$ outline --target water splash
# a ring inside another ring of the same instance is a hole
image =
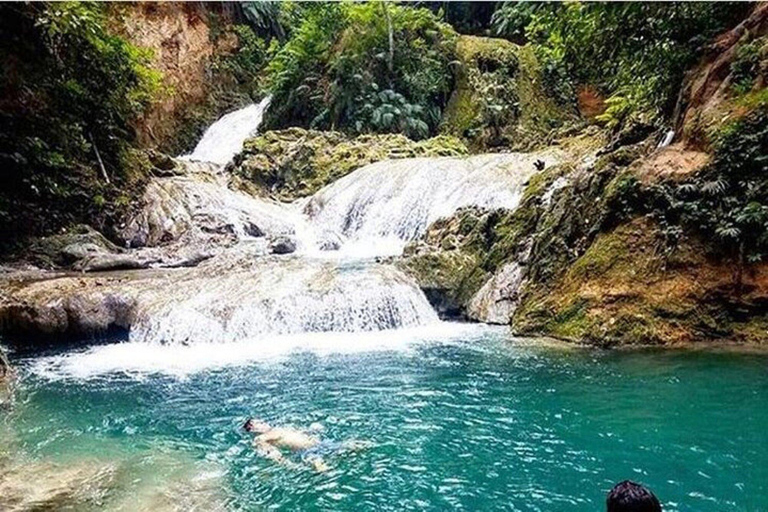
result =
[[[474,206],[492,209],[501,208],[517,208],[528,180],[536,171],[533,163],[540,158],[549,165],[558,162],[562,156],[556,151],[550,151],[526,154],[519,153],[480,155],[463,158],[419,158],[377,162],[359,169],[316,193],[307,203],[304,208],[317,232],[335,235],[344,241],[342,248],[344,253],[359,256],[400,255],[407,242],[420,237],[432,222],[452,214],[461,207]]]
[[[225,344],[197,343],[183,347],[155,343],[133,342],[96,346],[80,351],[34,359],[27,367],[30,372],[46,379],[54,381],[64,379],[87,380],[117,373],[123,373],[140,378],[153,374],[162,374],[183,378],[198,372],[253,363],[267,364],[283,361],[297,353],[311,353],[321,357],[342,354],[361,354],[387,352],[408,353],[417,347],[434,344],[451,345],[493,333],[492,328],[482,324],[437,322],[426,326],[405,328],[395,331],[373,331],[358,333],[320,332],[280,335],[263,338],[258,342],[242,341]]]
[[[437,322],[438,317],[415,282],[393,267],[381,265],[366,265],[351,267],[307,260],[301,258],[277,259],[245,269],[210,268],[208,277],[177,281],[160,292],[145,290],[139,295],[136,319],[131,329],[130,340],[151,343],[227,343],[258,340],[269,336],[310,332],[358,332],[415,327]]]
[[[225,115],[208,128],[192,153],[181,158],[191,160],[210,162],[225,165],[242,149],[243,143],[248,137],[255,134],[263,119],[263,115],[271,100],[271,96],[267,96],[258,104],[253,104]]]

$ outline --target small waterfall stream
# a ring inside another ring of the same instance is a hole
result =
[[[258,104],[252,104],[225,115],[207,129],[203,136],[191,154],[180,157],[187,160],[215,163],[221,165],[225,165],[241,150],[244,141],[255,133],[261,123],[263,115],[271,100],[271,96],[267,96]]]

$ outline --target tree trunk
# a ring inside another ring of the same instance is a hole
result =
[[[394,63],[394,42],[393,27],[391,18],[388,7],[388,2],[384,1],[382,4],[386,21],[387,21],[389,50],[387,62],[389,77],[389,86],[392,88]]]
[[[739,251],[736,269],[735,272],[735,290],[736,296],[740,298],[743,293],[743,278],[745,263],[745,251],[744,242],[742,241],[739,245]]]
[[[110,180],[107,173],[97,147],[91,133],[89,131],[89,137],[92,145],[94,149],[101,172],[107,184],[110,184]]]

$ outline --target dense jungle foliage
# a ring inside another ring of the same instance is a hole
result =
[[[619,176],[607,199],[612,215],[608,220],[612,224],[639,214],[648,215],[659,223],[664,250],[669,253],[676,250],[684,234],[694,234],[705,240],[715,256],[729,258],[734,264],[734,282],[737,288],[741,286],[744,269],[748,264],[763,261],[768,255],[768,118],[768,101],[746,116],[728,123],[715,134],[715,146],[712,161],[698,173],[681,183],[665,181],[648,185],[641,184],[631,173]]]
[[[2,61],[0,124],[0,169],[3,185],[0,191],[0,219],[4,242],[20,233],[39,233],[82,218],[95,218],[109,196],[117,198],[116,187],[126,179],[126,162],[132,136],[130,121],[148,106],[160,87],[160,75],[148,67],[149,50],[138,48],[107,32],[104,4],[66,2],[51,4],[4,3],[0,5],[0,57]]]
[[[575,86],[587,84],[598,87],[607,97],[608,108],[601,119],[613,127],[631,116],[649,123],[661,122],[672,111],[686,69],[700,56],[702,48],[717,34],[736,23],[752,7],[747,3],[723,2],[597,2],[583,3],[505,2],[493,15],[494,30],[499,35],[532,43],[545,69],[548,85],[556,95],[565,101],[573,101]]]
[[[429,10],[381,2],[366,3],[335,3],[301,6],[297,24],[286,44],[278,50],[266,68],[266,79],[273,98],[267,121],[269,127],[296,125],[320,129],[338,129],[352,133],[402,133],[414,139],[426,138],[435,129],[452,88],[451,61],[454,55],[456,32]]]

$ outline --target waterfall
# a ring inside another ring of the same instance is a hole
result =
[[[276,259],[237,269],[228,263],[220,269],[210,269],[204,279],[176,280],[170,287],[139,294],[136,320],[129,335],[132,341],[156,343],[211,343],[255,341],[280,335],[319,332],[362,332],[423,326],[438,322],[438,318],[413,280],[389,265],[344,265],[301,258]]]
[[[658,149],[663,148],[671,144],[673,140],[675,135],[675,131],[674,130],[670,130],[665,133],[664,137],[660,142],[657,147]]]
[[[243,143],[248,137],[254,135],[262,121],[263,115],[270,102],[271,97],[267,96],[258,104],[253,104],[225,115],[208,128],[192,153],[181,157],[182,159],[210,162],[225,166],[242,149]]]
[[[316,193],[306,204],[304,209],[320,238],[334,237],[343,241],[343,253],[361,256],[400,255],[406,243],[423,235],[429,225],[440,218],[451,215],[461,207],[474,206],[492,209],[499,208],[515,209],[518,205],[527,182],[536,171],[534,161],[541,159],[550,165],[560,160],[560,154],[554,150],[541,153],[528,154],[519,153],[480,155],[462,158],[417,158],[378,162],[359,169]]]
[[[223,167],[258,128],[269,99],[224,116],[208,129],[192,154],[185,156],[185,173],[155,179],[147,188],[144,208],[126,228],[151,248],[172,240],[187,243],[189,231],[235,233],[237,241],[194,268],[143,274],[139,277],[99,288],[95,296],[62,297],[70,304],[86,302],[109,312],[115,303],[131,310],[120,318],[130,318],[129,348],[122,347],[121,358],[142,354],[137,363],[155,367],[154,353],[173,361],[175,354],[167,352],[167,347],[193,346],[184,357],[194,358],[191,353],[217,357],[208,347],[226,344],[233,353],[248,347],[247,352],[273,351],[299,336],[334,333],[334,341],[340,335],[433,328],[442,324],[416,282],[393,265],[375,263],[370,256],[400,255],[406,243],[422,236],[431,223],[464,207],[473,206],[491,209],[517,207],[539,159],[552,166],[564,158],[558,149],[528,154],[517,153],[383,161],[362,167],[319,191],[313,196],[288,205],[229,188],[230,179]],[[503,322],[514,302],[500,306],[495,284],[490,283],[472,305],[478,319]],[[265,254],[268,239],[289,236],[298,241],[296,253],[278,256]],[[496,280],[507,287],[518,286],[522,273],[517,266]],[[110,349],[94,349],[89,356],[99,368]]]

